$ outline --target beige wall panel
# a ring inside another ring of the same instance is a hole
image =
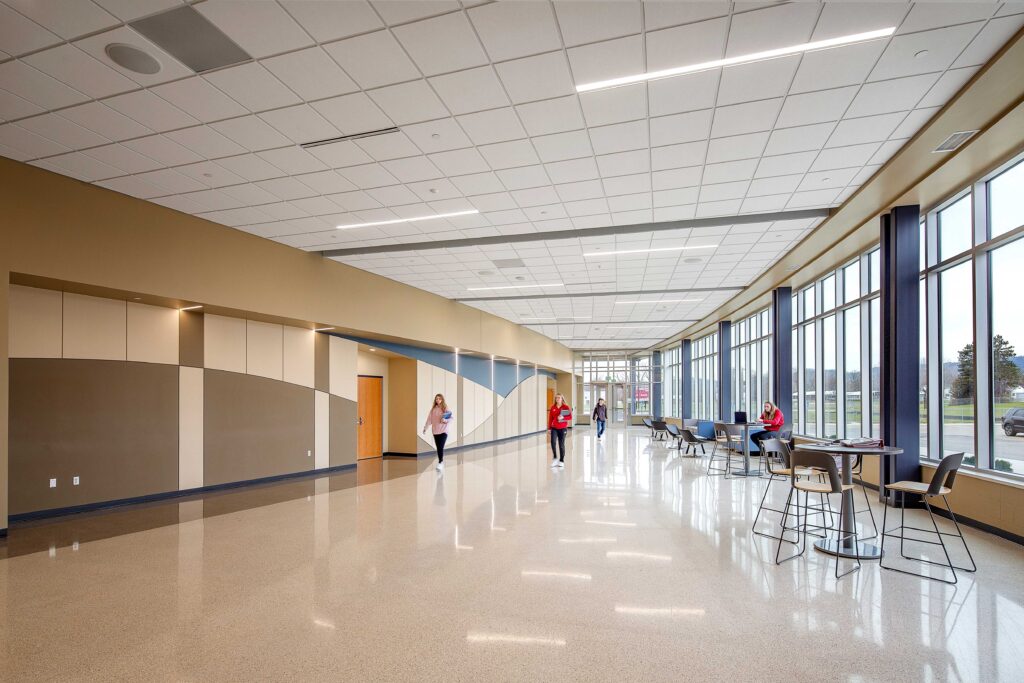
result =
[[[86,296],[64,292],[63,297],[63,358],[111,360],[126,360],[126,301]]]
[[[547,427],[547,385],[548,381],[545,375],[539,375],[537,385],[537,402],[538,407],[537,422],[537,427],[538,431],[544,431]]]
[[[178,452],[178,489],[183,490],[204,486],[203,458],[204,430],[204,372],[202,368],[179,367],[179,391],[178,395],[179,409]]]
[[[235,318],[213,315],[204,315],[204,364],[207,369],[246,373],[246,320],[239,318]]]
[[[283,326],[268,323],[246,320],[246,372],[251,375],[278,380],[283,380]]]
[[[315,339],[316,333],[308,329],[283,326],[283,362],[282,375],[284,381],[310,388],[314,387],[315,373]]]
[[[177,365],[179,361],[179,311],[175,309],[127,302],[127,360],[132,361]]]
[[[358,346],[356,342],[332,336],[329,339],[329,393],[346,399],[355,402],[358,397],[357,369],[358,359]]]
[[[453,414],[451,420],[449,435],[447,443],[456,444],[460,442],[458,437],[459,433],[459,426],[461,418],[461,407],[458,403],[458,377],[455,373],[446,370],[442,370],[444,387],[442,391]]]
[[[15,359],[10,362],[10,479],[11,513],[25,513],[174,491],[178,489],[179,369],[175,366],[157,364],[58,359]],[[55,489],[48,486],[51,478],[58,480]],[[74,476],[81,478],[78,486],[72,485]]]
[[[313,469],[315,440],[314,391],[310,389],[257,376],[207,369],[204,380],[204,478],[206,486],[261,478]]]
[[[357,448],[357,402],[337,396],[330,395],[330,467],[353,464],[356,462]]]
[[[320,391],[315,391],[314,407],[315,415],[315,438],[314,465],[315,469],[323,469],[330,466],[330,394]]]
[[[10,285],[8,336],[8,352],[11,358],[60,358],[62,354],[62,293],[58,291],[27,287],[16,285]]]
[[[521,409],[520,416],[522,433],[525,433],[537,431],[537,412],[538,412],[536,387],[537,379],[534,375],[526,379],[522,384],[521,399]]]

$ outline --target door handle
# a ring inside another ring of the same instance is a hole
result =
[[[359,417],[357,423],[358,426],[362,426],[364,422],[363,418],[361,417]]]

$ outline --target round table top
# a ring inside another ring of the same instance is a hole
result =
[[[797,451],[801,449],[830,453],[859,455],[857,454],[898,455],[904,453],[903,448],[882,446],[880,447],[861,447],[845,446],[841,444],[801,444],[795,447]]]
[[[754,427],[752,426],[764,427],[766,423],[760,422],[748,422],[744,423],[740,422],[739,423],[733,422],[723,422],[722,424],[726,426],[739,426]]]

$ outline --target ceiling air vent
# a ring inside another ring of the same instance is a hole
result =
[[[499,269],[522,268],[526,266],[522,259],[516,258],[510,259],[501,259],[491,260],[494,266]]]
[[[969,139],[976,134],[979,130],[972,130],[968,131],[962,131],[951,134],[949,137],[933,150],[933,153],[941,153],[953,151],[960,147]]]
[[[129,26],[197,73],[200,73],[252,60],[251,56],[212,23],[191,6],[187,5],[130,22]]]
[[[355,140],[400,132],[398,127],[391,127],[389,128],[381,129],[325,139],[311,142],[301,143],[300,148],[308,149],[333,144],[345,141]]]

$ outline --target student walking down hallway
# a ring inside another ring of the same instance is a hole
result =
[[[591,418],[596,422],[597,428],[597,438],[601,439],[605,430],[607,419],[607,406],[604,398],[599,398]]]
[[[565,441],[567,430],[572,420],[572,411],[570,406],[565,402],[562,394],[556,394],[553,404],[549,410],[548,424],[550,431],[551,445],[553,457],[552,468],[564,468],[565,448]]]
[[[449,410],[443,395],[439,393],[435,395],[433,404],[428,413],[423,429],[424,435],[430,427],[435,443],[438,461],[435,468],[441,473],[444,468],[444,447],[448,436],[449,424],[452,414]]]

